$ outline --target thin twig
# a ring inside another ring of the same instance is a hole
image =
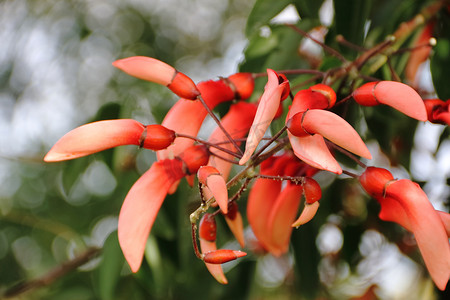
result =
[[[311,36],[310,34],[304,31],[292,24],[287,24],[285,25],[293,29],[305,37],[309,38],[311,40],[319,45],[326,51],[337,58],[343,62],[347,62],[347,60],[338,52],[334,49],[326,45],[320,41]]]
[[[38,288],[50,285],[52,283],[56,280],[62,277],[71,271],[83,265],[99,255],[102,249],[96,247],[88,248],[88,249],[80,255],[71,260],[68,261],[51,270],[47,273],[41,277],[33,280],[20,283],[12,287],[5,292],[3,296],[7,298],[11,297],[15,297],[28,291]]]
[[[198,96],[198,98],[201,102],[207,111],[208,113],[213,119],[226,136],[233,145],[238,151],[242,156],[243,154],[243,152],[230,135],[222,125],[220,121],[214,114],[205,101],[202,96]]]
[[[176,135],[177,137],[186,138],[194,140],[199,143],[203,144],[207,146],[212,147],[224,152],[237,158],[238,158],[242,157],[238,154],[228,149],[221,147],[216,144],[196,138],[196,137],[188,135],[181,133],[176,133]],[[228,140],[227,143],[229,143]]]
[[[287,130],[287,126],[286,125],[276,134],[265,144],[253,155],[252,154],[252,159],[253,159],[261,155],[261,153],[275,141]]]

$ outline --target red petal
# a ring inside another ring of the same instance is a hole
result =
[[[233,139],[240,139],[246,136],[252,123],[256,113],[257,106],[252,103],[240,102],[231,106],[228,112],[221,121],[222,125],[227,131]],[[224,178],[227,179],[232,167],[231,163],[215,156],[211,154],[208,164],[217,168],[217,169]],[[218,126],[211,135],[208,141],[211,143],[220,143],[220,146],[231,151],[235,151],[234,146],[228,142],[228,138]],[[233,156],[210,146],[210,152],[217,154],[226,159],[233,159]],[[240,141],[236,143],[240,146]],[[221,143],[226,141],[228,143]]]
[[[273,206],[281,190],[281,183],[282,182],[268,179],[257,179],[250,192],[247,205],[247,215],[248,221],[256,237],[260,242],[263,247],[267,250],[271,239],[270,234],[267,230],[267,221]]]
[[[74,159],[118,146],[125,145],[139,145],[139,140],[144,129],[143,125],[135,120],[127,119],[121,119],[119,120],[108,120],[95,122],[83,125],[71,131],[62,137],[51,149],[44,158],[44,161],[51,162]]]
[[[235,89],[235,93],[238,97],[237,96],[237,100],[244,100],[249,98],[252,94],[254,90],[254,77],[252,73],[237,73],[228,77],[228,80],[233,84]]]
[[[318,201],[311,204],[306,203],[302,212],[298,218],[299,219],[295,220],[292,224],[292,227],[298,227],[310,221],[315,215],[320,205]]]
[[[394,179],[393,175],[387,170],[382,168],[372,167],[367,167],[363,174],[359,178],[360,183],[369,195],[375,198],[382,197],[385,191],[385,187],[388,182]]]
[[[436,285],[440,290],[444,290],[450,277],[450,247],[447,234],[442,220],[429,201],[426,195],[418,185],[410,180],[402,179],[386,185],[386,196],[391,197],[399,202],[403,208],[409,220],[411,227],[428,270],[432,278]]]
[[[180,179],[184,175],[181,171],[181,162],[177,160],[163,160],[165,161],[155,162],[150,169],[139,178],[129,191],[125,199],[119,214],[118,233],[119,242],[125,257],[133,272],[137,272],[140,266],[144,253],[145,245],[152,226],[155,220],[157,214],[170,187],[175,181]]]
[[[113,65],[128,74],[137,78],[157,83],[166,86],[170,84],[176,74],[176,70],[171,66],[159,60],[149,57],[137,56],[127,58],[118,60],[113,63]]]
[[[243,221],[241,213],[238,210],[235,214],[234,218],[232,218],[228,217],[229,213],[225,216],[225,222],[226,220],[228,226],[238,242],[239,242],[240,246],[243,247],[245,246],[244,231]]]
[[[215,264],[205,263],[206,266],[208,270],[211,274],[219,283],[223,284],[227,284],[228,282],[225,276],[221,265],[219,264]],[[208,241],[201,239],[200,240],[200,245],[202,253],[207,253],[212,251],[216,251],[217,249],[215,241],[213,242]]]
[[[300,203],[303,189],[301,185],[288,184],[278,196],[271,210],[270,216],[267,221],[267,228],[270,237],[270,241],[268,251],[272,253],[273,255],[278,256],[287,252],[288,250],[290,238],[292,231],[292,224],[295,220]]]
[[[213,195],[222,212],[225,214],[228,212],[228,190],[224,179],[220,174],[218,175],[210,175],[206,180],[206,185]]]
[[[303,137],[298,137],[294,136],[288,132],[288,136],[293,150],[295,155],[300,159],[312,166],[316,168],[329,171],[337,174],[341,174],[342,170],[336,160],[330,152],[322,136],[318,135],[309,136]]]
[[[351,152],[368,159],[372,158],[371,154],[355,129],[343,119],[334,113],[324,110],[312,109],[304,113],[302,125],[303,129],[312,134],[316,133],[321,135],[337,145]]]
[[[261,99],[247,139],[245,152],[238,164],[243,165],[248,161],[260,142],[273,119],[279,107],[282,93],[288,83],[288,82],[279,83],[277,73],[270,69],[267,70],[268,76],[268,81]]]

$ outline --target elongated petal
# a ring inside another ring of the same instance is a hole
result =
[[[311,204],[306,203],[302,212],[298,218],[299,219],[295,220],[292,224],[292,227],[298,227],[310,221],[315,215],[320,205],[318,201],[315,202]]]
[[[221,121],[222,125],[227,131],[233,139],[240,139],[246,136],[249,130],[256,113],[257,106],[252,103],[240,102],[230,106],[228,113],[223,118]],[[208,164],[215,167],[225,179],[228,179],[229,174],[232,167],[231,163],[211,154]],[[208,141],[211,143],[220,143],[221,147],[231,151],[235,151],[234,146],[228,142],[228,139],[221,129],[217,127],[210,136]],[[226,159],[232,160],[234,157],[227,153],[218,149],[211,147],[209,151],[213,154],[217,154]],[[236,143],[240,146],[240,141]]]
[[[246,144],[246,148],[243,156],[239,162],[240,166],[244,164],[248,161],[260,142],[273,119],[279,107],[283,91],[288,82],[284,82],[279,85],[278,77],[275,71],[268,69],[267,71],[268,77],[268,81],[266,85],[257,110],[255,118],[250,129]]]
[[[140,123],[134,120],[128,119],[122,119],[118,120],[108,120],[95,122],[83,125],[71,131],[62,137],[50,150],[44,158],[44,161],[53,162],[73,159],[81,157],[121,145],[139,145],[141,136],[144,130],[144,126]]]
[[[351,152],[368,159],[372,158],[371,154],[355,129],[343,119],[337,115],[329,111],[314,109],[304,112],[302,127],[311,134],[315,134],[316,133],[321,135],[337,145]]]
[[[159,60],[150,57],[136,56],[127,58],[121,59],[114,62],[113,61],[113,65],[128,74],[134,77],[152,82],[166,86],[170,84],[177,73],[176,69],[169,65]]]
[[[211,166],[203,166],[198,169],[197,175],[199,182],[206,186],[214,197],[221,210],[226,215],[228,211],[228,190],[224,179],[217,169]]]
[[[438,215],[439,215],[447,233],[447,235],[450,239],[450,214],[442,211],[437,211]]]
[[[341,174],[342,170],[336,160],[330,152],[322,136],[318,135],[315,135],[303,137],[298,137],[294,136],[288,132],[288,136],[293,150],[295,155],[306,163],[316,168],[329,171],[337,174]]]
[[[268,251],[271,238],[271,234],[267,230],[267,221],[273,206],[281,190],[281,182],[268,179],[257,179],[250,192],[247,205],[247,215],[248,221],[256,237],[264,248]]]
[[[411,229],[414,234],[424,261],[431,276],[436,285],[440,290],[444,290],[450,277],[450,247],[446,231],[442,220],[429,201],[426,195],[418,185],[410,180],[402,179],[386,185],[386,196],[391,197],[399,202],[405,211],[410,223]]]
[[[227,279],[224,274],[222,267],[220,264],[215,264],[205,263],[205,265],[210,273],[218,282],[222,284],[226,284],[228,283]],[[215,241],[209,241],[201,239],[200,240],[201,253],[206,253],[217,250],[216,243]]]
[[[409,86],[400,82],[390,81],[380,81],[378,82],[370,82],[363,85],[353,92],[353,98],[360,104],[370,106],[380,104],[384,104],[392,107],[405,114],[406,115],[421,121],[427,121],[427,114],[423,100],[417,92]]]
[[[241,213],[238,210],[233,218],[230,218],[227,213],[227,215],[225,215],[225,222],[226,220],[228,226],[233,234],[240,245],[242,247],[246,246],[245,245],[244,232],[244,228],[243,221]]]
[[[155,162],[150,169],[139,178],[129,191],[125,199],[119,214],[118,233],[119,242],[125,257],[133,272],[137,272],[140,266],[144,253],[145,245],[152,226],[155,220],[157,214],[170,187],[175,181],[180,179],[184,175],[181,170],[182,166],[180,160],[163,160],[165,161]]]
[[[301,185],[288,184],[281,192],[277,198],[271,210],[270,216],[267,221],[267,230],[270,236],[269,250],[273,255],[278,256],[287,252],[288,250],[290,238],[292,231],[292,224],[295,220],[300,203],[303,189]]]
[[[426,61],[430,54],[432,46],[423,46],[429,43],[432,36],[435,23],[433,20],[424,27],[421,33],[414,42],[414,47],[420,47],[412,50],[405,69],[405,75],[410,83],[416,83],[416,74],[421,64]]]

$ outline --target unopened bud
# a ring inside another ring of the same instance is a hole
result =
[[[160,150],[165,149],[172,144],[176,136],[174,131],[167,128],[161,125],[147,125],[144,130],[140,138],[140,146],[147,149],[155,150]]]
[[[215,219],[213,214],[208,213],[204,214],[200,221],[199,226],[199,238],[207,241],[212,242],[216,240],[216,228],[217,228]]]
[[[372,167],[368,167],[365,171],[359,178],[360,183],[369,195],[375,198],[382,197],[384,196],[385,188],[386,184],[394,179],[393,175],[387,170],[382,168]]]
[[[212,251],[203,254],[203,258],[204,262],[214,264],[220,264],[228,262],[247,255],[248,254],[239,250],[219,249],[220,250]]]

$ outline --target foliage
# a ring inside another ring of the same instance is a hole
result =
[[[322,188],[320,207],[313,220],[292,231],[288,253],[278,257],[258,251],[246,217],[244,217],[247,256],[224,265],[228,284],[222,286],[212,277],[192,249],[190,216],[193,211],[195,224],[204,212],[197,186],[191,187],[183,180],[176,191],[165,198],[146,243],[144,261],[137,273],[132,273],[119,246],[117,235],[117,217],[129,189],[157,159],[153,152],[132,146],[122,146],[70,161],[52,164],[41,162],[43,155],[58,138],[73,127],[88,122],[113,119],[136,119],[146,124],[160,124],[177,99],[164,87],[134,79],[109,67],[90,68],[92,60],[110,60],[139,55],[151,56],[173,65],[195,79],[207,80],[219,75],[213,68],[204,73],[195,69],[207,68],[208,62],[196,66],[192,61],[213,61],[226,55],[219,47],[226,44],[217,28],[217,36],[203,38],[189,31],[190,24],[171,27],[151,13],[147,2],[132,5],[108,4],[91,9],[96,4],[89,2],[66,1],[57,5],[51,0],[40,6],[32,1],[23,2],[23,20],[46,19],[58,36],[57,42],[69,72],[57,73],[68,82],[76,81],[67,90],[83,107],[70,116],[74,123],[55,129],[57,123],[47,124],[43,114],[40,121],[53,138],[34,142],[25,131],[27,152],[2,152],[6,167],[13,170],[0,185],[5,185],[5,192],[0,194],[0,258],[1,268],[0,283],[4,295],[41,299],[260,299],[345,299],[365,295],[367,299],[405,297],[414,293],[418,299],[442,297],[449,292],[434,288],[412,234],[396,224],[379,220],[379,204],[366,195],[356,179],[321,171],[314,177]],[[229,30],[236,14],[246,18],[245,36],[248,41],[238,68],[240,72],[255,73],[255,91],[247,102],[257,102],[263,93],[269,68],[287,76],[292,94],[320,83],[326,83],[336,92],[337,105],[329,110],[345,119],[362,137],[374,158],[361,163],[350,156],[336,151],[335,156],[347,174],[363,174],[365,165],[388,168],[396,178],[407,178],[419,183],[437,209],[449,211],[448,125],[417,121],[390,107],[357,105],[355,93],[365,82],[377,80],[405,82],[424,98],[450,99],[450,93],[446,71],[450,65],[450,5],[447,1],[389,0],[373,1],[257,0],[251,8],[241,1],[231,1],[214,21]],[[46,96],[27,89],[24,82],[37,80],[19,72],[20,62],[12,59],[4,63],[0,75],[0,85],[14,100],[15,105]],[[223,217],[217,216],[217,246],[226,249],[240,248]],[[229,195],[238,194],[239,212],[245,216],[250,192],[255,181],[248,173],[249,185],[231,187]],[[282,101],[283,115],[271,123],[267,138],[282,130],[292,99]],[[293,22],[280,21],[279,13],[287,11],[299,15]],[[230,103],[222,103],[214,110],[221,119],[230,109]],[[255,173],[263,172],[261,161],[250,161]],[[235,165],[231,175],[240,174],[244,167]],[[424,144],[423,131],[435,135]],[[431,33],[426,39],[420,39],[428,25]],[[42,67],[50,73],[52,64],[43,62]],[[402,280],[392,273],[394,268],[400,269]],[[417,58],[420,50],[427,50],[423,58]],[[205,137],[213,131],[205,124]],[[50,110],[69,109],[62,104]],[[400,286],[392,287],[385,281],[391,281]],[[78,68],[70,59],[82,62]],[[200,184],[206,185],[211,172]],[[65,24],[69,29],[54,29]],[[105,76],[100,80],[91,74]],[[443,124],[441,119],[428,119]]]

